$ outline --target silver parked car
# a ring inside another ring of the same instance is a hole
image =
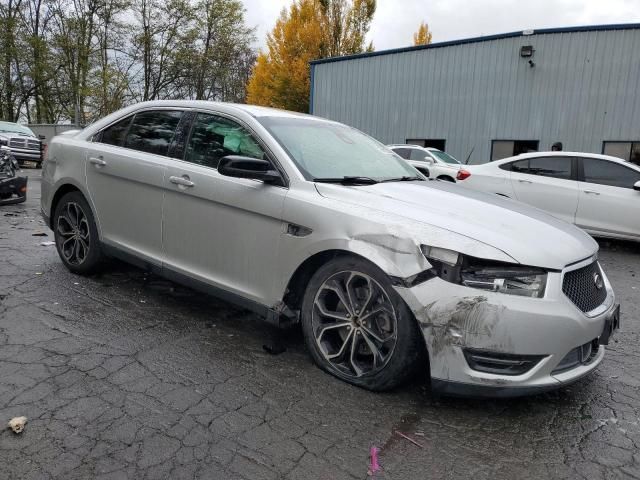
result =
[[[39,167],[42,162],[42,149],[41,142],[36,136],[32,130],[25,126],[16,123],[0,121],[0,146],[6,146],[10,148],[13,155],[20,164],[26,166]]]
[[[42,213],[54,232],[59,256],[70,271],[83,274],[94,271],[105,255],[119,257],[180,282],[246,306],[277,325],[300,322],[309,351],[319,367],[352,384],[374,390],[390,389],[407,379],[417,369],[430,369],[433,389],[446,394],[519,395],[560,387],[586,375],[602,361],[608,339],[618,324],[618,308],[610,285],[597,260],[598,245],[580,229],[516,202],[441,182],[431,182],[383,145],[351,127],[315,117],[259,107],[192,101],[141,102],[111,115],[80,132],[55,138],[50,145],[42,179]]]

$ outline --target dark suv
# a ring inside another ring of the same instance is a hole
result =
[[[8,146],[11,150],[12,154],[21,165],[40,167],[42,162],[42,149],[41,142],[30,129],[17,123],[5,122],[0,122],[0,146]]]

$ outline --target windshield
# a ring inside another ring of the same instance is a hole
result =
[[[304,118],[262,117],[259,120],[294,161],[307,180],[349,177],[367,177],[376,181],[418,176],[417,171],[384,145],[355,129],[341,124]]]
[[[430,153],[439,160],[446,163],[458,165],[462,163],[450,155],[444,152],[437,150],[430,150]]]
[[[35,137],[35,135],[29,128],[22,126],[18,124],[7,122],[0,122],[0,132],[11,133],[21,134]]]

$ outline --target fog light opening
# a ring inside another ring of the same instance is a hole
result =
[[[510,354],[471,349],[464,349],[463,351],[468,364],[470,368],[476,371],[495,374],[512,376],[521,375],[529,371],[543,359],[545,355],[522,355]]]

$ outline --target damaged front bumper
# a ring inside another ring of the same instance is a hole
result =
[[[447,282],[437,277],[410,288],[399,286],[394,287],[413,312],[420,325],[429,354],[433,392],[447,395],[505,397],[526,395],[552,390],[576,381],[593,370],[603,360],[605,348],[600,340],[609,337],[611,326],[619,324],[618,309],[615,303],[615,297],[608,280],[604,279],[607,297],[596,311],[584,314],[562,292],[562,272],[549,272],[546,292],[543,298],[533,298],[485,291]]]
[[[0,205],[16,204],[26,201],[28,177],[15,176],[17,177],[0,178]]]

